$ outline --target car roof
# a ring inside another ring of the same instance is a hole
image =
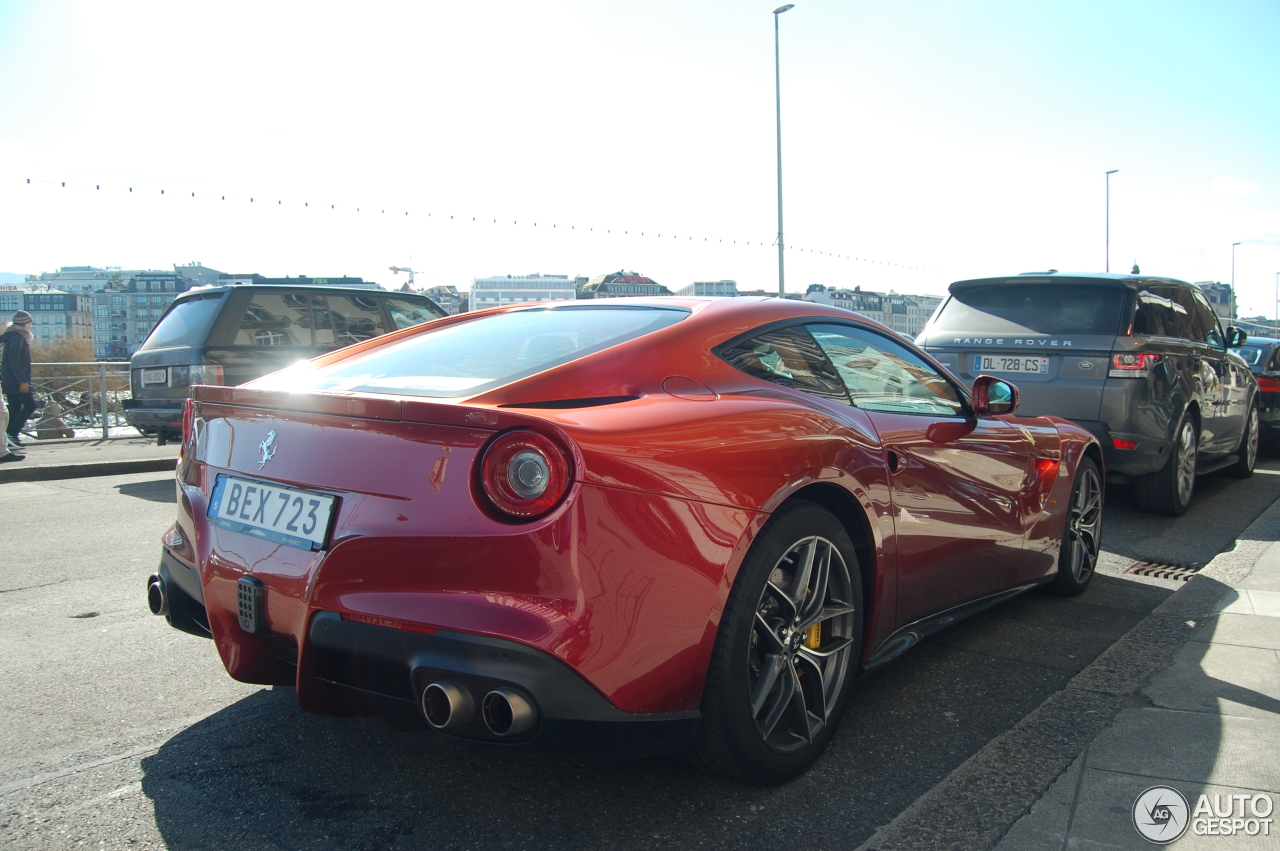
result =
[[[1252,335],[1248,335],[1246,342],[1242,345],[1257,345],[1274,346],[1280,343],[1280,339]]]
[[[1135,290],[1150,283],[1165,285],[1180,285],[1190,287],[1194,285],[1182,280],[1159,276],[1110,273],[1062,273],[1051,270],[1047,272],[1023,273],[1017,275],[963,280],[952,283],[949,288],[951,292],[980,286],[1042,284],[1055,284],[1060,285],[1066,283],[1087,284],[1118,287]]]
[[[410,296],[424,299],[429,297],[419,293],[392,292],[387,290],[302,284],[298,285],[276,284],[230,284],[196,287],[179,295],[178,300],[190,296],[200,296],[212,293],[221,293],[242,290],[277,292],[283,291],[292,292],[313,292],[352,295],[394,295],[398,297]]]

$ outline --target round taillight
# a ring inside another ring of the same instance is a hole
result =
[[[567,453],[548,437],[534,431],[518,430],[502,434],[492,441],[482,456],[480,481],[485,495],[493,506],[504,515],[521,519],[534,519],[547,513],[558,504],[567,491],[571,480],[571,463]]]

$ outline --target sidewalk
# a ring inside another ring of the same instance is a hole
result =
[[[179,447],[176,441],[162,447],[157,446],[154,439],[133,436],[122,438],[71,439],[40,441],[27,438],[18,453],[26,456],[25,460],[0,464],[0,482],[37,481],[146,472],[172,471],[175,466]]]
[[[1245,575],[1211,562],[1205,583],[1222,581],[1224,597],[1200,615],[1187,605],[1182,612],[1197,624],[1191,637],[1137,695],[1146,705],[1125,708],[1056,782],[1037,805],[1009,831],[997,849],[1131,849],[1152,847],[1134,827],[1133,803],[1147,788],[1169,786],[1185,797],[1185,806],[1173,795],[1159,791],[1142,803],[1171,805],[1167,824],[1152,823],[1150,807],[1144,806],[1136,817],[1158,841],[1176,836],[1189,819],[1189,829],[1167,847],[1191,849],[1280,849],[1280,812],[1271,812],[1280,790],[1280,592],[1280,542],[1270,544]]]
[[[1147,849],[1163,844],[1180,849],[1280,849],[1280,684],[1280,500],[1243,531],[1234,548],[1216,558],[1055,695],[979,752],[859,847],[865,851],[996,848],[1000,851],[1062,851],[1069,849]],[[1139,820],[1154,840],[1145,840],[1135,824]]]

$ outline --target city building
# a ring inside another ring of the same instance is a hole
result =
[[[676,295],[707,297],[734,297],[738,295],[736,280],[721,280],[706,282],[694,282],[676,291]]]
[[[131,273],[129,280],[93,294],[94,340],[95,357],[100,360],[126,360],[136,351],[177,295],[192,288],[197,282],[177,272],[148,271]]]
[[[1235,324],[1237,317],[1236,300],[1231,284],[1209,281],[1195,282],[1203,291],[1212,308],[1224,326]]]
[[[944,298],[940,296],[899,294],[892,290],[887,293],[864,291],[859,287],[851,289],[828,288],[818,284],[810,285],[804,299],[818,303],[831,304],[866,316],[889,327],[904,336],[912,338],[918,335]]]
[[[419,290],[408,290],[426,296],[434,301],[450,315],[456,315],[467,311],[468,298],[467,294],[458,290],[456,286],[450,285],[438,285]]]
[[[33,318],[32,327],[33,341],[36,345],[53,343],[61,339],[93,339],[92,296],[80,293],[68,293],[56,290],[25,291],[7,288],[0,292],[0,315],[6,325],[14,312],[21,309],[31,314]]]
[[[644,296],[669,296],[674,295],[668,288],[639,273],[619,270],[618,272],[601,275],[591,279],[577,289],[577,299],[591,299]]]
[[[572,300],[577,296],[575,280],[566,275],[544,275],[535,273],[528,275],[487,277],[474,279],[469,297],[469,311],[511,304],[547,301]]]

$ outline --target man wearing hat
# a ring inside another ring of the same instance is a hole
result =
[[[22,309],[15,313],[12,321],[0,339],[0,387],[8,403],[9,415],[6,431],[8,448],[21,448],[20,432],[35,409],[34,397],[31,391],[31,361],[30,344],[33,338],[31,329],[32,315]]]

